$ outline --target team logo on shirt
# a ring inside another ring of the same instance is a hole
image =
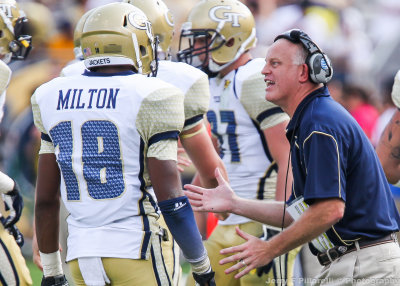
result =
[[[220,5],[222,6],[216,6],[210,9],[209,13],[209,17],[214,21],[219,22],[230,22],[232,23],[232,27],[240,27],[239,21],[239,17],[244,17],[240,14],[235,12],[231,12],[228,10],[232,10],[232,6],[224,6]]]

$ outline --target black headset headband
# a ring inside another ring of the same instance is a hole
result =
[[[293,43],[301,43],[307,51],[311,54],[318,52],[322,53],[322,52],[319,47],[315,44],[307,34],[302,31],[297,29],[293,29],[277,36],[274,40],[275,43],[278,39],[279,39],[283,38],[288,40]]]

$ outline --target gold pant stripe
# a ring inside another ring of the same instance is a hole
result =
[[[164,260],[161,247],[161,237],[157,235],[154,235],[154,242],[150,250],[153,263],[153,267],[154,273],[159,284],[157,285],[167,285],[172,286],[171,282]],[[167,283],[169,284],[164,284]]]
[[[10,285],[14,285],[23,286],[32,285],[32,280],[24,258],[19,247],[15,241],[14,237],[11,235],[0,225],[0,285],[5,286]]]
[[[10,277],[11,272],[13,277],[14,278],[9,277],[11,278],[13,283],[14,283],[19,286],[19,278],[12,258],[6,246],[2,240],[0,238],[1,252],[1,261],[0,282],[4,285],[8,285],[8,284],[2,274],[3,273],[8,273]]]

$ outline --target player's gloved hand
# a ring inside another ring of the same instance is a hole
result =
[[[65,276],[66,275],[56,275],[58,276],[53,276],[45,277],[43,276],[41,284],[41,286],[69,286],[69,284]]]
[[[256,271],[257,274],[260,278],[264,273],[266,274],[270,272],[270,271],[274,266],[274,260],[271,261],[271,262],[267,264],[257,268]],[[265,230],[264,228],[264,233],[262,237],[260,237],[261,239],[266,240],[267,240],[276,235],[280,232],[275,230],[274,230],[266,228]]]
[[[10,212],[9,216],[5,219],[4,224],[4,228],[9,228],[15,224],[20,219],[22,212],[22,211],[24,204],[23,199],[20,193],[20,190],[18,184],[14,180],[15,184],[13,190],[9,191],[9,192],[4,194],[3,196],[5,207],[5,209],[10,211]]]
[[[24,239],[23,235],[15,225],[11,225],[11,226],[7,228],[7,229],[11,235],[13,235],[14,238],[19,247],[22,247],[24,244]]]
[[[215,280],[214,278],[215,272],[211,271],[211,272],[201,274],[197,274],[193,272],[193,276],[195,281],[195,285],[198,286],[216,286]]]

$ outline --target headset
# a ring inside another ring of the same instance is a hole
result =
[[[315,83],[321,83],[325,84],[329,82],[332,78],[333,74],[333,70],[331,62],[327,55],[321,51],[321,50],[311,39],[306,33],[298,29],[293,29],[277,36],[274,40],[275,43],[279,39],[283,38],[288,40],[294,44],[301,43],[304,48],[308,51],[308,55],[305,61],[308,67],[309,71],[310,80]]]

